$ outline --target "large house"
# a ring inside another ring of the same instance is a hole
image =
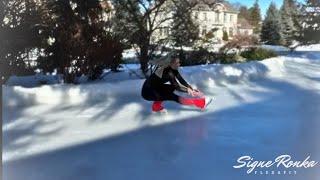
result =
[[[239,12],[232,7],[229,3],[225,2],[221,2],[219,3],[200,3],[195,6],[192,10],[192,16],[199,26],[199,36],[202,37],[211,31],[214,35],[217,40],[222,40],[224,31],[226,32],[231,39],[237,34],[242,34],[249,35],[253,34],[253,27],[244,19],[239,19],[238,14]],[[167,22],[160,25],[164,28],[160,28],[154,35],[154,39],[160,39],[164,38],[170,34],[170,25],[171,21],[167,21]],[[164,16],[168,16],[172,15],[172,12],[164,15]],[[164,18],[163,16],[159,19]]]

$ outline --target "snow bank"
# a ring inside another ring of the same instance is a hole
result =
[[[104,77],[105,81],[103,82],[100,81],[78,85],[63,85],[59,84],[53,85],[44,85],[32,88],[26,88],[36,84],[38,82],[38,78],[32,77],[23,77],[10,80],[9,86],[4,86],[4,102],[6,102],[5,106],[26,106],[38,104],[47,104],[54,105],[63,104],[80,105],[80,104],[88,101],[97,102],[107,101],[108,97],[112,97],[116,94],[127,94],[129,89],[135,88],[140,90],[143,80],[139,79],[138,75],[134,74],[128,70],[120,73],[113,73],[109,74]],[[187,67],[182,67],[181,72],[187,80],[196,86],[203,88],[208,88],[227,83],[234,84],[244,83],[268,76],[281,76],[283,73],[283,62],[287,59],[284,57],[278,57],[260,61],[254,61],[246,63],[233,64],[229,65],[218,65],[214,64],[208,65],[203,65]],[[125,67],[133,71],[137,69],[138,65],[129,65]],[[11,86],[16,84],[25,85],[25,87],[15,86]],[[53,77],[51,82],[55,82]]]
[[[136,50],[134,49],[126,49],[128,50],[124,50],[124,53],[123,51],[122,55],[124,59],[136,58],[137,54],[136,56]]]
[[[31,77],[21,78],[20,81],[15,82],[28,85],[25,87],[15,86],[3,86],[4,106],[14,107],[35,105],[38,104],[54,105],[65,104],[76,106],[80,105],[89,101],[93,103],[108,101],[108,98],[117,97],[121,97],[122,94],[128,94],[128,89],[136,89],[138,93],[141,87],[143,80],[127,71],[120,73],[115,73],[107,75],[104,82],[98,81],[93,83],[89,83],[77,85],[63,85],[59,84],[53,85],[44,85],[32,88],[25,88],[30,86],[29,81],[35,80]],[[193,85],[203,88],[208,88],[223,84],[234,84],[243,83],[265,77],[266,76],[281,76],[283,72],[283,65],[284,57],[273,58],[262,61],[257,61],[245,63],[226,65],[205,65],[186,67],[181,67],[181,72],[186,79]],[[138,66],[133,65],[127,67],[135,71]],[[13,85],[14,83],[9,84]]]
[[[114,95],[128,94],[128,89],[140,88],[140,83],[133,83],[134,80],[130,80],[128,84],[126,80],[118,83],[96,83],[77,85],[44,85],[39,87],[29,88],[18,86],[3,86],[3,98],[4,106],[9,107],[16,107],[38,105],[62,105],[66,104],[75,106],[82,105],[82,103],[89,103],[87,102],[95,103],[107,101],[111,97],[116,96]]]
[[[275,45],[261,45],[261,49],[262,48],[278,52],[286,52],[290,50],[290,49],[287,48],[283,46]]]
[[[58,75],[46,75],[38,73],[37,74],[29,76],[11,76],[6,83],[6,85],[13,86],[32,87],[37,87],[43,85],[50,85],[62,83],[63,81],[62,77]],[[123,63],[122,68],[119,68],[120,72],[113,72],[109,70],[104,70],[106,71],[102,74],[103,80],[104,80],[108,82],[115,82],[119,81],[128,80],[138,79],[143,76],[142,72],[140,70],[140,65],[138,64],[124,64]],[[89,82],[88,81],[88,77],[84,75],[81,75],[76,81],[79,83],[91,83]]]
[[[25,76],[11,76],[6,83],[7,85],[14,86],[18,86],[31,87],[35,87],[44,84],[56,84],[60,82],[59,76],[54,75],[50,75],[36,74],[37,75]]]
[[[244,63],[240,63],[228,65],[213,65],[201,66],[187,67],[183,68],[182,73],[186,75],[191,82],[198,85],[202,87],[213,87],[217,85],[226,84],[233,84],[244,83],[249,81],[253,81],[268,76],[282,76],[283,72],[283,63],[284,57],[272,58],[262,61],[255,61]]]
[[[320,44],[315,44],[311,45],[299,46],[294,50],[297,51],[320,51]],[[278,52],[286,52],[290,51],[290,49],[286,47],[277,45],[261,45],[262,48],[275,51]]]
[[[312,44],[314,45],[301,46],[297,47],[296,50],[297,51],[320,51],[320,44]]]

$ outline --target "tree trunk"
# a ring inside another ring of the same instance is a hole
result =
[[[147,77],[148,67],[149,56],[148,55],[148,46],[146,45],[144,45],[140,47],[140,61],[141,69],[144,75]]]

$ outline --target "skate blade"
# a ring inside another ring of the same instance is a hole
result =
[[[152,111],[153,114],[163,114],[164,115],[168,114],[168,111],[165,109],[163,109],[159,111]]]

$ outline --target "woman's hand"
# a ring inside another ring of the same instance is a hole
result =
[[[194,90],[192,88],[188,87],[187,89],[187,93],[192,96],[194,96]]]
[[[205,96],[204,95],[201,91],[197,89],[193,89],[193,96],[201,97]]]

